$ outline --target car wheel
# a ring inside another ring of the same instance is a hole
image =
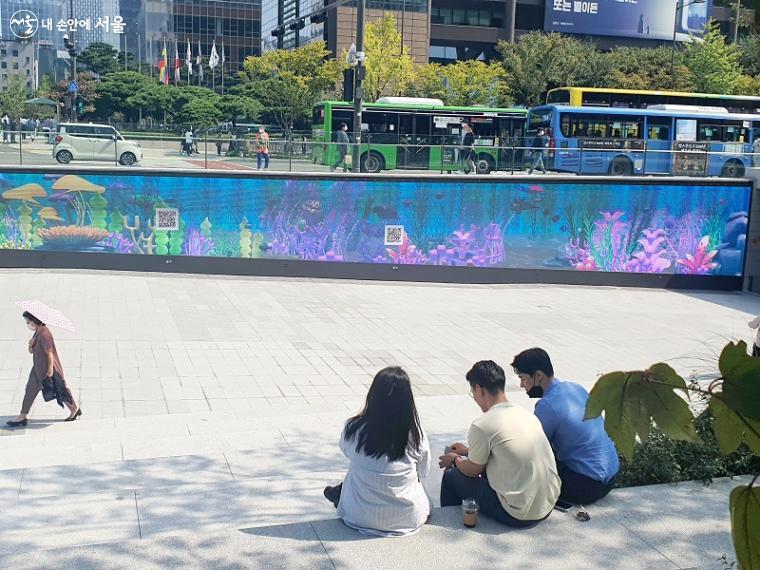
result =
[[[382,171],[384,167],[384,161],[382,156],[376,152],[370,152],[363,155],[361,159],[361,172],[378,173]]]
[[[621,157],[617,157],[611,162],[609,169],[609,174],[613,176],[630,176],[633,171],[633,166],[630,160],[626,158]]]
[[[125,166],[129,166],[133,165],[136,161],[136,156],[130,152],[126,152],[121,155],[119,162]]]
[[[70,163],[73,159],[72,153],[66,150],[62,150],[57,152],[55,157],[58,162],[62,164],[66,164]]]
[[[722,169],[721,173],[721,177],[732,178],[740,178],[744,176],[745,172],[744,165],[740,161],[736,160],[731,160],[726,163]]]

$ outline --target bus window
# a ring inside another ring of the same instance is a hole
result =
[[[748,129],[737,125],[726,125],[723,129],[723,142],[748,143],[749,141],[749,133]]]
[[[641,138],[642,126],[643,122],[641,118],[631,117],[612,117],[610,128],[612,138]]]
[[[391,128],[388,120],[392,121],[396,115],[379,110],[369,110],[362,113],[362,121],[368,128],[366,132],[373,141],[379,143],[392,143],[396,142],[395,128]]]
[[[647,123],[647,139],[661,141],[666,141],[670,139],[670,134],[671,120],[659,117],[649,117]]]
[[[570,94],[569,90],[565,89],[557,89],[550,92],[547,97],[547,104],[570,105]]]
[[[316,105],[313,110],[312,123],[314,125],[324,125],[325,109],[324,105]]]
[[[534,110],[536,109],[530,111],[528,122],[528,131],[534,132],[539,128],[551,128],[552,109],[546,109]]]
[[[637,95],[628,94],[622,93],[612,93],[611,96],[611,106],[617,108],[637,108],[639,103]]]
[[[341,123],[345,123],[348,127],[348,132],[353,133],[353,111],[345,109],[336,109],[333,111],[332,124],[332,128],[333,134],[332,139],[335,140],[335,133],[340,129]]]
[[[708,123],[706,121],[700,120],[698,124],[697,141],[722,141],[723,137],[722,132],[722,126],[718,124]]]
[[[582,105],[585,106],[606,107],[610,106],[610,93],[605,93],[585,92],[584,90],[583,94]]]
[[[597,138],[605,138],[610,136],[610,132],[607,118],[599,115],[588,115],[588,119],[587,136]],[[580,126],[583,116],[578,116]],[[579,134],[576,136],[584,136]]]
[[[646,108],[651,105],[663,103],[663,97],[658,95],[650,94],[643,94],[639,96],[639,104],[640,108]],[[666,101],[669,103],[672,101]]]

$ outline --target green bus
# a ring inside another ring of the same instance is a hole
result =
[[[361,171],[374,173],[395,169],[433,170],[449,172],[463,169],[461,157],[462,122],[469,122],[474,129],[478,173],[485,174],[495,170],[508,170],[522,165],[522,151],[514,148],[522,145],[528,109],[445,106],[440,100],[399,97],[384,97],[373,103],[364,103],[362,115],[362,133],[360,151]],[[332,166],[338,162],[339,158],[335,143],[337,131],[342,123],[347,123],[349,134],[353,132],[353,109],[350,103],[343,101],[325,101],[314,106],[312,120],[313,142],[313,163]]]

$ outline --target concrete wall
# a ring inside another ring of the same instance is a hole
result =
[[[745,269],[745,290],[760,293],[760,168],[750,169],[747,176],[754,181],[749,219],[749,225],[747,233],[747,253]]]

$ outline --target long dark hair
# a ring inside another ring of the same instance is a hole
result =
[[[32,322],[38,326],[44,326],[45,324],[39,319],[27,311],[23,311],[25,312],[21,316],[27,320]]]
[[[369,390],[363,410],[357,415],[348,420],[345,431],[345,440],[357,435],[356,451],[378,459],[385,455],[390,462],[403,458],[409,446],[416,451],[421,445],[422,433],[409,378],[406,372],[401,367],[387,367],[377,373]]]

